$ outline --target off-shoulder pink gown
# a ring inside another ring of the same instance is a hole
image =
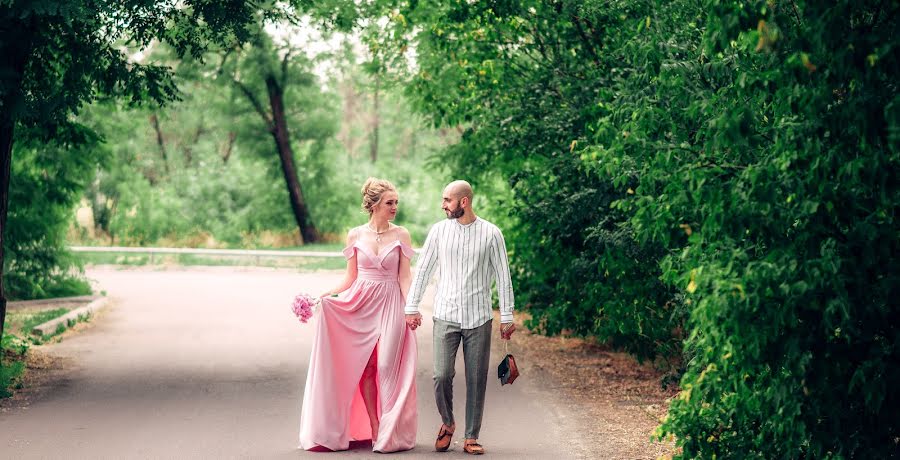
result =
[[[347,259],[357,258],[358,277],[348,290],[336,297],[324,298],[314,318],[316,327],[301,411],[300,447],[305,449],[324,448],[332,450],[347,450],[351,441],[373,439],[369,418],[359,388],[360,377],[373,351],[377,348],[377,411],[380,423],[373,450],[377,452],[394,452],[415,447],[417,420],[415,372],[417,357],[416,334],[405,325],[404,300],[401,293],[398,276],[400,257],[411,258],[415,252],[408,246],[397,240],[374,255],[359,242],[343,250]]]

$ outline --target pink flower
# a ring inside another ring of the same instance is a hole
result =
[[[297,316],[301,323],[305,323],[313,316],[313,307],[317,304],[319,300],[305,293],[299,293],[294,299],[292,306],[293,313]]]

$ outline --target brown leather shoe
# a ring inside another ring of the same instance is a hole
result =
[[[471,439],[467,439],[464,444],[463,448],[464,452],[474,455],[481,455],[485,453],[484,449],[481,445],[477,443],[477,440]]]
[[[437,438],[435,442],[435,450],[439,452],[444,452],[448,450],[451,443],[453,432],[446,425],[442,424],[439,430]]]

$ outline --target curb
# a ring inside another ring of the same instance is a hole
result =
[[[39,336],[46,336],[55,334],[61,324],[66,329],[70,321],[74,322],[84,317],[89,317],[96,311],[100,310],[108,304],[108,297],[101,297],[91,302],[87,305],[75,309],[64,315],[36,326],[32,329],[31,334]]]
[[[63,297],[31,300],[8,301],[7,306],[10,309],[16,309],[28,307],[61,304],[92,301],[101,297],[97,295],[86,295],[84,296]]]

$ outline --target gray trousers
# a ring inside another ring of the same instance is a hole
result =
[[[449,322],[434,318],[433,338],[434,342],[434,381],[436,404],[444,424],[449,426],[454,424],[453,405],[453,379],[455,375],[455,364],[458,348],[462,341],[463,348],[467,392],[466,397],[466,419],[465,438],[478,439],[482,420],[490,356],[492,320],[474,329],[462,329],[458,323]]]

